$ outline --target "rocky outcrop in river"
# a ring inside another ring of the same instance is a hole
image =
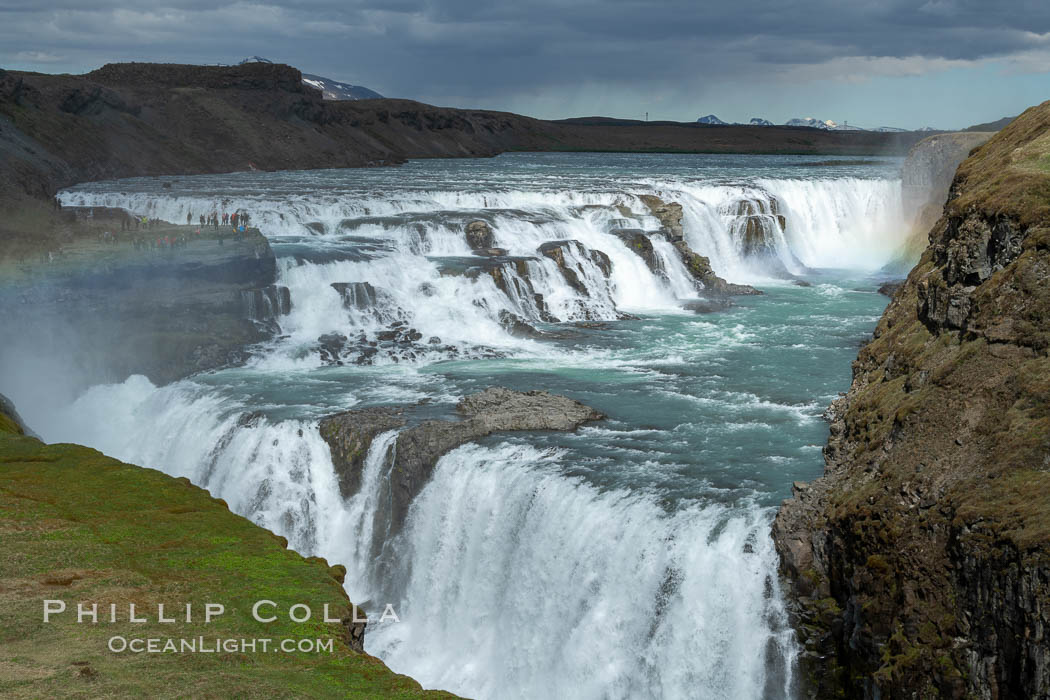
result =
[[[627,244],[628,248],[641,257],[655,274],[665,274],[655,253],[650,240],[645,240],[651,235],[661,235],[672,244],[689,274],[696,280],[700,292],[706,296],[724,298],[729,296],[762,294],[752,286],[730,283],[718,276],[712,267],[708,258],[693,251],[685,241],[682,222],[683,212],[681,205],[675,202],[668,203],[654,195],[640,195],[639,199],[645,204],[651,214],[659,220],[663,227],[660,231],[647,232],[636,229],[621,229],[613,231]]]
[[[1050,698],[1050,274],[1050,146],[1050,101],[1025,112],[958,167],[943,215],[930,232],[930,244],[891,303],[855,362],[852,387],[828,409],[832,432],[825,448],[826,474],[811,484],[797,484],[776,518],[773,534],[791,590],[811,697],[901,697]]]
[[[407,427],[413,417],[410,409],[382,407],[352,410],[325,418],[320,424],[320,434],[331,448],[333,460],[343,496],[348,498],[359,489],[364,461],[375,436],[384,431],[401,428],[393,453],[390,474],[390,504],[383,517],[387,519],[388,531],[395,534],[400,531],[412,501],[429,479],[439,458],[458,446],[494,433],[513,431],[552,430],[572,431],[586,422],[604,418],[601,413],[570,398],[541,391],[519,392],[496,387],[463,398],[455,407],[460,420],[426,420]]]

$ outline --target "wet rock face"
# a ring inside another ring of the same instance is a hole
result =
[[[667,203],[655,195],[640,195],[639,199],[648,207],[653,216],[657,218],[661,223],[669,240],[673,242],[684,240],[684,232],[682,223],[683,215],[682,206],[676,202]]]
[[[244,303],[246,316],[253,321],[266,324],[275,324],[281,316],[289,314],[291,310],[291,301],[290,290],[286,287],[278,285],[269,285],[260,289],[247,290],[240,293]],[[276,325],[272,328],[276,331]]]
[[[791,595],[792,615],[803,646],[802,668],[810,682],[809,697],[1050,698],[1050,471],[1050,401],[1046,377],[1050,376],[1050,215],[1045,196],[1050,178],[1034,169],[1012,167],[1014,154],[1040,145],[1036,137],[1050,128],[1049,103],[1028,111],[961,165],[942,217],[929,234],[930,245],[889,304],[870,341],[858,353],[851,390],[831,404],[824,476],[809,484],[797,484],[777,515],[772,532]]]
[[[648,233],[640,229],[614,229],[611,233],[622,239],[629,249],[640,257],[654,274],[662,276],[666,275],[660,260],[655,251],[652,242]]]
[[[480,220],[469,222],[465,229],[466,240],[469,247],[473,250],[485,250],[494,248],[494,235],[492,230],[488,223]]]
[[[376,288],[368,282],[357,282],[343,283],[331,283],[332,288],[336,290],[342,297],[345,305],[349,308],[355,308],[359,310],[368,310],[377,307],[379,297]]]
[[[777,235],[786,229],[786,217],[780,213],[779,201],[772,195],[740,200],[730,206],[724,213],[735,218],[730,223],[730,232],[742,257],[754,259],[765,259],[779,264],[777,252]]]
[[[717,296],[752,295],[762,294],[752,286],[729,283],[715,274],[708,258],[700,255],[691,250],[682,240],[673,244],[687,270],[701,286],[700,290],[708,295]]]
[[[173,251],[146,251],[129,243],[85,251],[73,262],[50,265],[38,275],[0,286],[0,326],[14,338],[46,349],[66,344],[78,350],[68,356],[70,374],[86,384],[120,382],[132,374],[143,374],[159,385],[199,372],[244,362],[249,357],[249,346],[272,337],[281,316],[290,310],[291,300],[287,288],[276,285],[276,260],[266,239],[256,231],[225,241],[191,237],[192,227],[162,228],[157,235],[187,235],[186,245]],[[58,329],[58,340],[46,329]]]
[[[538,318],[547,322],[552,322],[556,320],[548,311],[543,294],[536,292],[531,279],[527,258],[516,258],[489,268],[485,270],[493,280],[497,288],[509,298],[523,300],[527,307],[530,300]]]
[[[393,534],[400,532],[412,501],[427,483],[439,458],[456,447],[496,432],[531,430],[574,430],[585,422],[603,419],[602,414],[570,398],[541,391],[519,392],[503,388],[491,388],[460,400],[455,409],[462,420],[428,420],[403,430],[398,435],[390,475],[391,499],[386,517]],[[375,408],[349,411],[325,418],[320,424],[321,435],[332,448],[333,461],[344,498],[353,495],[360,486],[361,472],[372,441],[379,433],[405,425],[405,409]]]
[[[565,256],[571,251],[586,257],[600,269],[606,278],[611,274],[612,264],[607,254],[599,250],[591,250],[575,239],[564,241],[553,241],[542,244],[537,250],[540,254],[554,261],[568,284],[583,296],[589,296],[590,292],[580,277],[581,270],[570,260]]]
[[[339,482],[340,491],[344,498],[348,498],[360,489],[360,481],[365,460],[373,440],[378,434],[405,426],[403,409],[386,407],[377,407],[357,410],[324,419],[320,425],[320,433],[330,447],[334,464],[338,465],[336,472]]]

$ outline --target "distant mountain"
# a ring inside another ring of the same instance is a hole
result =
[[[749,122],[750,125],[755,126],[774,126],[773,122],[762,118],[752,118]]]
[[[968,132],[973,131],[983,132],[986,131],[999,131],[1015,119],[1015,117],[1004,117],[1004,118],[991,122],[974,125],[963,130]]]
[[[787,126],[796,126],[814,128],[826,130],[830,130],[834,129],[838,126],[833,120],[821,120],[811,117],[804,118],[796,118],[788,120],[785,124]]]
[[[727,123],[720,119],[716,116],[710,113],[709,115],[696,119],[696,123],[702,124],[715,125],[727,125]]]
[[[366,87],[354,85],[311,74],[303,73],[302,78],[303,83],[321,91],[324,99],[337,101],[344,100],[379,99],[384,96]],[[240,61],[239,65],[250,63],[274,63],[270,60],[259,56],[253,56]]]
[[[785,123],[786,126],[797,126],[813,128],[824,130],[843,131],[867,131],[883,133],[904,133],[912,130],[888,126],[883,126],[872,128],[865,128],[845,123],[839,124],[832,120],[822,120],[810,117],[798,119],[792,119]],[[925,127],[916,131],[938,131],[931,127]]]
[[[304,73],[303,82],[322,91],[323,98],[329,100],[345,100],[378,99],[384,96],[368,88],[335,81],[331,79]]]

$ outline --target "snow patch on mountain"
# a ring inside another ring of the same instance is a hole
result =
[[[306,85],[321,91],[324,100],[344,100],[378,99],[384,96],[366,87],[342,82],[312,74],[302,73],[302,82]],[[273,64],[271,60],[257,55],[246,58],[239,62],[239,66],[249,63],[264,63]]]
[[[727,122],[723,121],[713,114],[706,115],[708,116],[701,117],[697,119],[697,123],[701,124],[718,125],[727,125]]]

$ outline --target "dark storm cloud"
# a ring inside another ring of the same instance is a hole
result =
[[[929,68],[925,62],[955,62],[1024,55],[1050,47],[1050,3],[1045,0],[957,0],[844,2],[840,0],[728,0],[723,2],[615,0],[497,0],[490,2],[471,0],[283,0],[279,2],[233,2],[198,0],[147,0],[143,2],[0,0],[0,58],[5,64],[53,70],[56,64],[70,70],[88,69],[113,60],[160,60],[204,63],[232,61],[254,53],[294,64],[306,70],[364,84],[391,95],[485,104],[589,86],[653,93],[665,87],[702,92],[712,82],[767,80],[792,69],[805,80],[806,67],[829,72],[912,73]],[[881,62],[842,67],[835,63],[853,59]]]

